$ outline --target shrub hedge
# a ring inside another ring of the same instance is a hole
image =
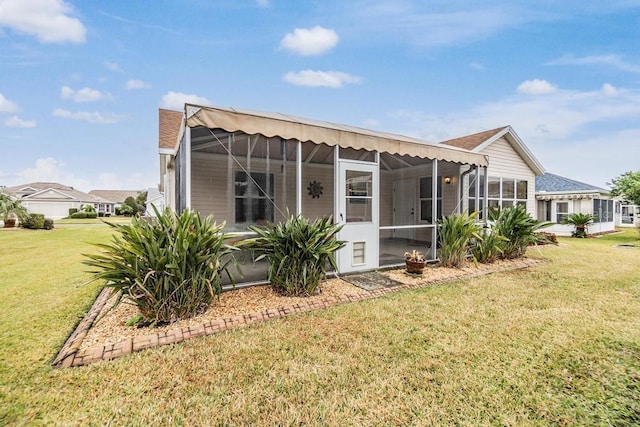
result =
[[[34,229],[36,230],[41,229],[45,229],[49,230],[54,228],[53,224],[53,220],[49,219],[45,219],[43,214],[32,213],[24,217],[20,222],[20,227],[27,229]]]

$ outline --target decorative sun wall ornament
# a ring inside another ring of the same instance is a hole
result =
[[[323,187],[320,182],[314,180],[310,182],[308,187],[307,188],[309,193],[308,194],[314,198],[320,198],[320,197],[323,193]]]

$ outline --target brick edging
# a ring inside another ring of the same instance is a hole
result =
[[[192,338],[211,335],[249,325],[308,311],[315,311],[348,303],[375,298],[409,289],[416,289],[457,280],[478,277],[492,273],[524,269],[545,262],[545,260],[525,258],[513,261],[506,267],[479,271],[442,279],[426,280],[418,284],[406,284],[385,288],[334,297],[328,297],[318,300],[271,308],[257,312],[212,320],[199,324],[147,335],[127,338],[115,344],[101,345],[81,350],[80,347],[89,330],[93,325],[98,315],[112,294],[112,288],[103,289],[86,315],[65,343],[52,364],[56,368],[83,366],[103,360],[110,360],[153,347],[179,343]]]

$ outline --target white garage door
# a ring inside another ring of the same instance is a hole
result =
[[[33,202],[29,202],[28,207],[29,213],[37,213],[44,214],[46,218],[56,219],[60,219],[68,216],[68,212],[70,207],[72,207],[72,204],[67,202],[53,202],[47,203]]]

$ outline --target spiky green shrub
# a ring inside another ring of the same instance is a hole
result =
[[[591,214],[578,213],[574,213],[565,217],[562,224],[569,225],[574,225],[574,230],[572,234],[573,237],[584,238],[588,236],[587,230],[588,226],[594,222],[595,217]]]
[[[249,239],[242,243],[256,251],[259,255],[256,260],[266,259],[269,263],[268,274],[268,279],[276,291],[286,295],[295,296],[308,296],[316,294],[320,281],[325,275],[329,267],[337,270],[335,258],[335,251],[345,246],[345,242],[337,240],[336,234],[341,230],[342,226],[333,223],[332,217],[319,218],[315,220],[310,220],[304,217],[291,215],[285,222],[277,224],[270,224],[264,227],[250,226],[251,230],[257,234],[257,238]]]
[[[500,235],[508,239],[502,243],[502,253],[499,258],[506,259],[513,259],[521,257],[525,254],[527,247],[538,242],[539,238],[535,232],[553,224],[549,222],[541,222],[534,219],[527,213],[524,207],[518,205],[501,209],[497,208],[489,210],[489,220],[493,223],[493,227]]]
[[[503,251],[502,246],[507,239],[492,228],[484,228],[481,233],[479,239],[472,239],[471,246],[471,252],[475,261],[482,263],[492,263],[499,258]]]
[[[233,260],[230,253],[237,248],[224,243],[230,236],[222,232],[225,223],[216,224],[211,215],[203,219],[197,213],[186,209],[179,215],[167,209],[161,214],[156,211],[157,219],[134,218],[130,225],[106,223],[116,230],[111,244],[96,244],[103,252],[93,255],[85,255],[88,259],[83,262],[93,268],[94,278],[107,280],[106,285],[119,291],[118,303],[123,299],[130,301],[138,307],[145,322],[152,324],[170,322],[196,315],[207,309],[215,297],[222,292],[221,280],[224,273],[231,278],[229,268]]]
[[[480,234],[481,226],[476,223],[477,211],[470,215],[466,213],[460,214],[454,214],[444,217],[438,221],[438,228],[439,246],[438,255],[441,265],[447,267],[462,267],[464,264],[469,253],[469,247],[471,239],[481,239]]]

